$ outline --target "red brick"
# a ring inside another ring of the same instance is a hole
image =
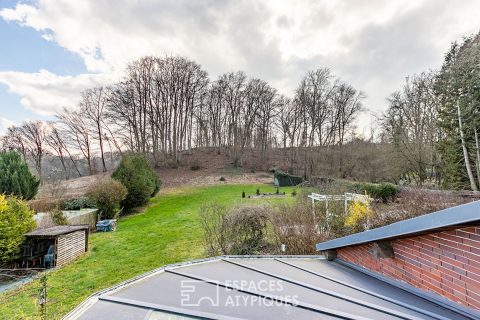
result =
[[[475,227],[465,227],[467,228],[457,229],[460,231],[468,233],[475,233]]]
[[[472,254],[480,255],[480,247],[468,247],[470,248],[470,252],[474,253]]]
[[[374,259],[372,253],[372,244],[362,245],[348,248],[340,249],[338,253],[339,257],[351,262],[422,289],[431,291],[441,295],[453,301],[475,308],[480,308],[480,227],[468,227],[459,229],[440,232],[405,239],[393,240],[393,245],[395,257],[391,259]]]

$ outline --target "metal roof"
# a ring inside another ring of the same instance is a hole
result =
[[[33,231],[26,234],[27,237],[41,237],[45,238],[52,237],[56,237],[56,236],[70,233],[81,230],[86,230],[88,229],[88,225],[65,225],[63,226],[56,226],[43,229],[38,229]]]
[[[348,246],[364,244],[375,241],[393,239],[446,229],[457,226],[468,225],[480,222],[480,201],[476,201],[424,215],[394,223],[386,226],[331,240],[316,245],[317,251],[321,251],[339,248]]]
[[[317,256],[235,257],[227,256],[161,268],[91,296],[63,319],[79,319],[83,320],[96,319],[196,319],[200,318],[207,319],[473,319],[467,316],[361,272],[336,262],[331,262]]]

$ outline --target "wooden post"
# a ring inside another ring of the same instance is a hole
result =
[[[89,229],[87,229],[89,228],[85,229],[85,252],[88,252],[88,247],[89,233]]]

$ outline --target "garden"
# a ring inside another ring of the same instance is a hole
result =
[[[224,184],[200,187],[186,186],[159,190],[161,183],[142,156],[130,155],[125,157],[110,179],[94,184],[84,197],[67,201],[63,204],[64,208],[80,209],[86,206],[94,206],[99,209],[102,219],[118,219],[116,232],[94,233],[89,236],[89,251],[68,265],[42,272],[43,276],[16,288],[0,294],[0,319],[38,319],[43,311],[49,320],[60,318],[93,293],[163,265],[215,255],[296,254],[316,254],[314,247],[318,242],[375,227],[468,201],[459,195],[443,195],[427,191],[403,189],[391,184],[367,184],[343,180],[317,179],[318,183],[303,183],[299,186],[276,188],[272,185],[258,184]],[[16,172],[24,172],[23,179],[6,174],[1,183],[5,194],[0,197],[0,239],[2,266],[11,266],[18,253],[18,247],[24,240],[23,235],[35,227],[31,219],[34,213],[25,200],[36,193],[31,189],[38,188],[38,182],[25,168],[20,158],[11,154],[1,154],[0,164],[13,161]],[[327,206],[312,202],[308,195],[313,192],[328,195],[336,195],[351,192],[368,195],[369,202],[351,201],[346,209],[343,201],[329,202]],[[62,224],[61,209],[53,211],[55,223]],[[42,291],[46,282],[47,293],[47,305],[41,305]],[[17,185],[31,186],[23,189]],[[20,180],[30,182],[21,184]]]

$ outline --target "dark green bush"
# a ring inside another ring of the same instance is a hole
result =
[[[37,193],[40,181],[38,178],[31,174],[26,163],[17,152],[0,152],[0,194],[13,195],[28,200],[32,199]]]
[[[151,197],[153,197],[160,190],[161,182],[156,173],[151,167],[143,155],[135,154],[131,154],[123,157],[122,161],[116,171],[112,174],[112,178],[121,182],[126,187],[128,192],[127,195],[121,204],[127,209],[145,205]]]
[[[67,201],[65,203],[63,206],[65,211],[66,210],[78,210],[86,208],[95,208],[96,206],[94,201],[87,197],[80,197],[80,198]]]
[[[31,231],[35,228],[35,222],[33,219],[33,211],[29,209],[27,202],[13,196],[7,197],[0,195],[0,265],[9,263],[16,258],[19,251],[19,247],[25,239],[25,234]]]
[[[373,198],[382,200],[384,202],[394,199],[398,192],[398,188],[396,185],[389,183],[374,184],[372,183],[355,183],[352,187],[356,193],[366,193]]]
[[[125,199],[127,195],[127,189],[121,182],[112,179],[108,179],[98,183],[91,186],[86,193],[88,197],[94,201],[97,208],[99,209],[102,219],[112,219],[119,208],[121,201]]]

